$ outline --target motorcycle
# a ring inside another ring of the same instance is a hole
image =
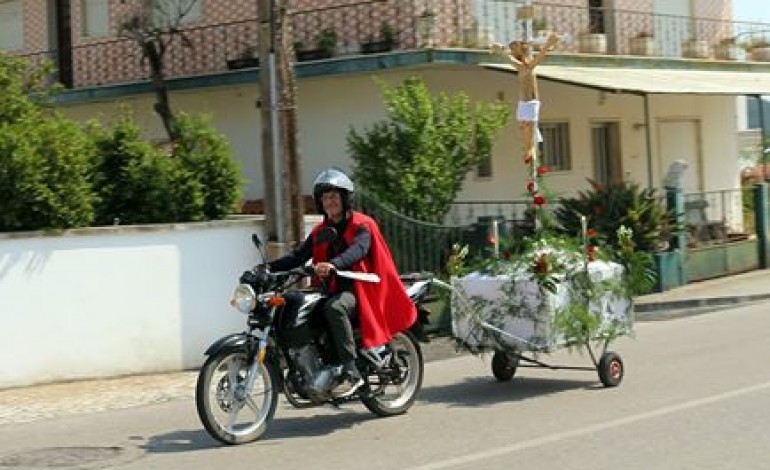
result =
[[[327,297],[323,290],[296,288],[300,282],[312,275],[312,267],[306,266],[284,272],[272,272],[259,267],[243,273],[231,301],[232,306],[246,315],[247,331],[223,337],[211,344],[205,352],[207,358],[199,372],[196,389],[196,408],[203,426],[212,437],[225,444],[240,444],[255,441],[261,437],[274,417],[280,391],[293,407],[302,408],[330,404],[334,406],[353,401],[359,401],[376,416],[390,416],[404,414],[412,406],[423,383],[424,363],[418,337],[427,340],[422,331],[427,312],[422,304],[429,299],[431,278],[411,278],[407,293],[418,308],[418,319],[410,329],[397,334],[385,345],[376,350],[361,349],[360,332],[354,318],[353,325],[359,351],[357,366],[366,383],[353,395],[342,398],[335,390],[341,370],[334,364],[335,354],[329,331],[320,314],[313,314]],[[377,275],[336,270],[336,275],[351,278],[361,282],[379,282]],[[261,241],[255,234],[253,240],[263,261],[266,260]],[[334,233],[320,236],[335,237]]]

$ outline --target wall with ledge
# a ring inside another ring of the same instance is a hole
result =
[[[246,319],[227,304],[240,273],[259,262],[260,258],[251,241],[251,233],[263,234],[263,219],[259,217],[240,217],[223,221],[201,223],[108,227],[69,230],[58,233],[37,232],[0,234],[0,358],[0,389],[48,382],[189,369],[199,367],[205,359],[203,353],[208,345],[225,334],[243,331]],[[308,217],[305,225],[316,223],[318,217]]]

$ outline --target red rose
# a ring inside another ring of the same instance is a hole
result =
[[[593,245],[588,245],[587,248],[587,255],[588,261],[595,261],[595,256],[597,251],[597,247]]]
[[[527,182],[527,191],[531,193],[532,193],[536,192],[537,188],[535,181],[531,180]]]
[[[541,206],[545,204],[546,203],[546,199],[543,195],[538,193],[534,196],[533,201],[536,206]]]
[[[542,165],[540,166],[539,166],[537,170],[537,174],[540,176],[546,175],[550,170],[548,166]]]

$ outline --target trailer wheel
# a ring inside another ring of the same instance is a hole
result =
[[[492,361],[492,373],[497,380],[503,382],[511,380],[515,373],[520,359],[517,356],[508,354],[500,351],[496,351],[493,356]]]
[[[600,380],[605,387],[617,387],[621,382],[624,375],[624,366],[621,358],[616,352],[605,352],[600,359],[598,367],[598,373]]]

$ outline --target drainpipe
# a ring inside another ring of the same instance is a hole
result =
[[[767,152],[765,147],[766,133],[765,128],[764,109],[762,95],[755,95],[758,105],[758,115],[760,130],[760,146],[761,158],[763,181],[766,182],[768,181],[768,177],[766,165],[767,165]]]
[[[648,189],[654,189],[653,164],[652,143],[651,114],[649,99],[649,94],[645,93],[643,96],[644,102],[644,121],[646,144],[647,157],[648,175]]]

